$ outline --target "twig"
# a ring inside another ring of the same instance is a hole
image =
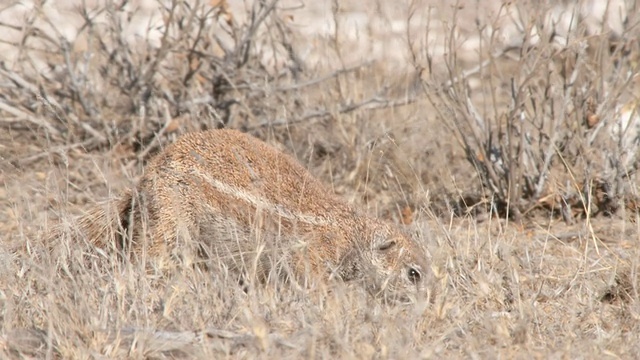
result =
[[[9,79],[20,87],[30,92],[47,107],[51,106],[64,113],[63,109],[59,102],[46,94],[43,88],[39,88],[26,80],[19,75],[7,69],[4,64],[0,62],[0,75]],[[44,126],[50,133],[58,138],[62,138],[60,132],[44,120],[35,118],[27,113],[13,107],[5,103],[3,108],[0,103],[0,109],[4,110],[20,118],[30,118],[30,121],[35,123],[40,126]],[[74,123],[79,126],[87,132],[101,141],[105,140],[103,135],[86,122],[80,122],[74,114],[69,114],[68,118]],[[78,91],[77,87],[74,83],[75,91],[82,103],[82,94]],[[48,109],[57,116],[59,114],[52,109]],[[70,69],[69,74],[73,79],[73,76]],[[64,125],[66,122],[59,119]]]
[[[152,140],[149,144],[143,151],[138,154],[138,159],[144,159],[147,155],[156,145],[159,141],[162,136],[170,126],[172,121],[168,107],[164,103],[165,122],[162,128],[155,135]]]
[[[15,159],[11,159],[9,163],[16,163],[21,166],[27,165],[48,156],[53,153],[63,154],[70,150],[77,148],[82,148],[89,149],[99,145],[102,143],[99,139],[92,138],[82,142],[69,145],[61,146],[50,148],[45,151],[23,158]]]
[[[60,42],[69,78],[71,84],[70,88],[75,95],[78,100],[84,111],[90,118],[94,119],[96,114],[95,108],[89,104],[82,91],[78,81],[75,74],[75,69],[71,62],[71,57],[69,53],[69,44],[67,40],[63,38],[61,38]]]
[[[286,91],[299,90],[299,89],[315,85],[323,82],[337,77],[341,75],[355,71],[364,68],[371,66],[373,63],[373,61],[368,61],[351,67],[350,67],[337,70],[326,75],[312,80],[300,83],[285,86],[277,87],[274,91]]]
[[[50,134],[57,138],[62,138],[62,137],[59,131],[45,120],[31,115],[6,103],[0,99],[0,109],[9,113],[19,118],[21,118],[47,130]],[[0,116],[0,121],[5,121],[5,119]]]
[[[506,54],[509,50],[516,49],[519,47],[508,47],[504,49],[491,56],[491,58],[485,60],[480,64],[470,69],[461,72],[460,76],[453,77],[442,85],[443,89],[447,89],[451,87],[455,84],[465,80],[470,77],[478,73],[492,62]]]
[[[248,29],[243,38],[239,43],[237,47],[241,54],[242,61],[238,64],[238,67],[241,67],[248,62],[251,45],[252,40],[253,41],[255,33],[262,23],[273,10],[278,2],[278,0],[274,0],[269,4],[265,6],[262,2],[257,2],[253,4],[260,3],[264,10],[258,17],[255,10],[252,11],[251,16],[252,21],[251,21]]]
[[[373,62],[367,62],[351,67],[337,70],[328,74],[309,81],[273,88],[275,89],[265,89],[264,92],[284,92],[298,90],[306,87],[310,87],[334,78],[341,75],[371,66]],[[183,102],[180,106],[180,110],[185,110],[194,105],[209,104],[215,101],[214,97],[210,95],[204,95],[204,96]],[[245,90],[255,88],[250,84],[245,85],[238,85],[231,87],[220,87],[219,90],[224,91],[231,89],[236,91],[241,90]],[[176,103],[173,100],[172,103]]]
[[[417,101],[417,97],[390,100],[388,99],[382,99],[376,96],[358,103],[343,105],[337,111],[323,110],[309,112],[296,119],[280,119],[272,121],[266,120],[256,125],[248,127],[249,130],[253,130],[264,127],[271,126],[284,126],[304,122],[312,119],[330,116],[337,113],[342,114],[351,112],[355,110],[373,110],[385,108],[391,108],[408,105]]]
[[[4,63],[0,62],[0,76],[4,76],[14,82],[16,85],[29,91],[33,94],[37,96],[40,92],[37,86],[29,82],[22,77],[16,73],[7,69]],[[51,104],[58,108],[62,108],[60,104],[54,99],[47,99]]]
[[[176,10],[179,4],[179,1],[175,0],[171,2],[171,7],[164,23],[164,27],[161,39],[160,40],[160,48],[156,51],[150,64],[147,65],[141,72],[141,74],[137,82],[137,86],[147,85],[151,79],[155,74],[158,66],[162,60],[164,60],[169,51],[170,45],[169,38],[170,28],[174,21]]]

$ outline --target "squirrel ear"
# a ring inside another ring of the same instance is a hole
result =
[[[375,246],[376,250],[381,251],[386,251],[392,248],[396,245],[396,242],[393,240],[383,240],[385,241],[377,242]]]

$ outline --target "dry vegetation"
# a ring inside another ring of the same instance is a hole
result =
[[[228,6],[226,1],[157,1],[146,7],[124,1],[80,2],[64,11],[45,1],[9,1],[0,5],[2,53],[0,75],[0,356],[12,358],[277,358],[499,358],[633,358],[640,352],[638,185],[637,175],[640,122],[637,110],[640,23],[634,3],[611,0],[602,19],[623,19],[617,23],[595,22],[586,13],[592,0],[573,5],[560,2],[501,4],[496,1],[460,1],[457,7],[423,0],[408,3],[393,11],[383,2],[367,2],[370,28],[355,34],[347,17],[364,10],[349,2],[332,2],[328,18],[306,14],[302,3],[261,0]],[[59,221],[73,231],[75,218],[98,202],[114,197],[138,180],[146,161],[182,132],[226,126],[249,132],[294,155],[339,194],[373,213],[404,224],[429,248],[436,290],[431,300],[409,306],[384,305],[353,287],[334,284],[302,291],[275,283],[245,293],[233,280],[192,266],[157,274],[63,237],[60,251],[50,253],[38,236]],[[314,22],[330,25],[328,35],[313,37],[304,31]]]

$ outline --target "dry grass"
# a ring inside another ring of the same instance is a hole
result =
[[[639,126],[637,113],[638,20],[635,7],[625,9],[626,22],[614,22],[620,1],[610,1],[609,23],[598,23],[569,5],[527,3],[502,7],[494,2],[460,2],[458,7],[417,1],[395,11],[376,1],[364,10],[357,4],[336,2],[319,18],[317,4],[303,9],[269,0],[225,7],[226,1],[197,2],[159,1],[148,6],[90,4],[54,14],[49,3],[21,11],[26,20],[11,22],[18,5],[1,10],[4,52],[0,78],[0,355],[9,358],[336,358],[634,358],[640,351],[638,180],[636,176]],[[245,291],[231,278],[188,265],[163,271],[125,262],[64,235],[54,253],[37,236],[59,221],[73,233],[74,218],[136,183],[147,160],[181,133],[211,127],[241,128],[292,154],[344,198],[392,221],[405,223],[428,248],[435,279],[433,301],[394,307],[371,298],[355,284],[323,284],[304,291],[276,283]],[[368,14],[369,27],[352,30],[358,14]]]

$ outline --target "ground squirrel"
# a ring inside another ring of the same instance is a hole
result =
[[[324,186],[293,158],[254,137],[235,130],[224,129],[190,133],[181,137],[149,162],[137,187],[124,195],[107,211],[102,207],[82,219],[80,227],[89,241],[105,249],[109,247],[129,256],[143,253],[149,258],[170,254],[176,255],[197,243],[196,257],[212,261],[228,270],[252,271],[263,278],[273,275],[274,264],[285,264],[297,279],[309,275],[316,278],[338,278],[346,281],[361,280],[369,289],[403,295],[417,293],[424,289],[428,268],[425,249],[397,227],[357,211]]]

